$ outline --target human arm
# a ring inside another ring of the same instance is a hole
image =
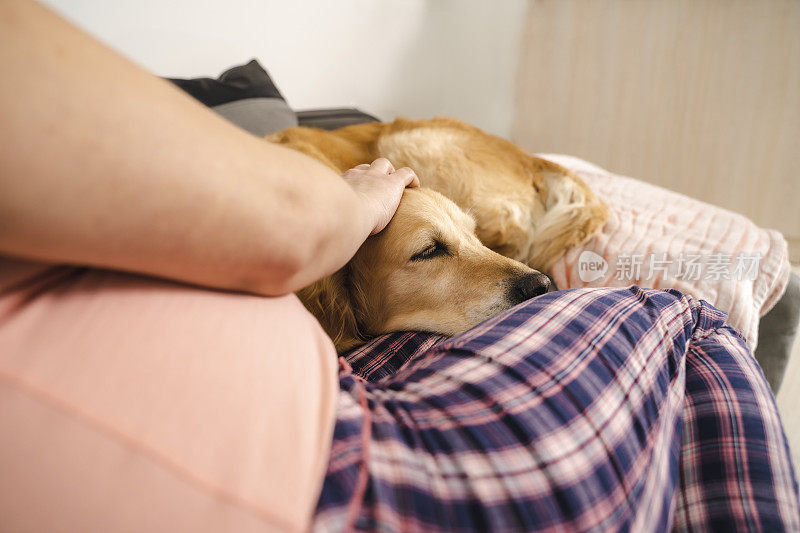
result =
[[[387,223],[386,205],[396,207],[404,186],[418,183],[411,170],[390,171],[390,165],[359,171],[345,180],[311,158],[253,137],[229,124],[163,80],[150,75],[37,4],[26,1],[0,1],[0,118],[0,253],[45,261],[90,265],[155,275],[207,286],[271,295],[292,292],[340,268],[355,252],[366,237]]]

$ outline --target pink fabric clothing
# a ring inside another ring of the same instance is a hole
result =
[[[3,531],[307,531],[328,461],[338,390],[336,352],[329,338],[294,295],[269,298],[207,290],[155,279],[100,270],[57,267],[0,258],[0,514]]]
[[[651,288],[673,288],[703,300],[728,313],[728,323],[742,331],[752,351],[757,347],[759,318],[768,312],[786,290],[791,271],[786,241],[780,232],[761,228],[744,216],[641,181],[614,174],[573,156],[549,154],[538,154],[575,172],[610,207],[610,218],[606,225],[584,245],[571,249],[551,267],[551,274],[558,288],[599,287],[625,287],[633,284]]]

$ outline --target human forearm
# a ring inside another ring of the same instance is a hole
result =
[[[25,2],[0,3],[0,64],[4,68],[0,84],[0,189],[0,251],[41,260],[87,264],[153,274],[211,286],[273,294],[291,291],[342,266],[370,232],[370,224],[354,191],[327,168],[299,154],[266,143],[231,126],[166,83],[141,70],[36,5]]]

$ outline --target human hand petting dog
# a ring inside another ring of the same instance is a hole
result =
[[[396,212],[405,187],[420,187],[420,181],[412,169],[405,167],[395,170],[390,161],[385,158],[378,158],[370,164],[361,164],[345,172],[342,176],[363,201],[368,218],[374,224],[370,234],[374,235],[384,229]]]

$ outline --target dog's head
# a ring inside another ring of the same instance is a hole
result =
[[[439,117],[434,119],[417,121],[398,119],[386,126],[376,144],[378,154],[389,159],[396,167],[407,166],[414,169],[423,185],[440,192],[475,216],[481,241],[495,251],[545,271],[568,250],[585,242],[602,227],[608,217],[607,207],[574,173],[555,163],[529,154],[508,140],[489,134],[459,120]]]
[[[475,221],[450,200],[432,190],[422,188],[406,190],[394,218],[382,232],[367,239],[352,260],[340,271],[302,290],[298,294],[305,305],[320,321],[340,352],[357,345],[369,337],[398,330],[422,330],[452,335],[465,330],[498,313],[548,290],[550,282],[546,276],[514,260],[505,257],[485,247],[477,237]]]

